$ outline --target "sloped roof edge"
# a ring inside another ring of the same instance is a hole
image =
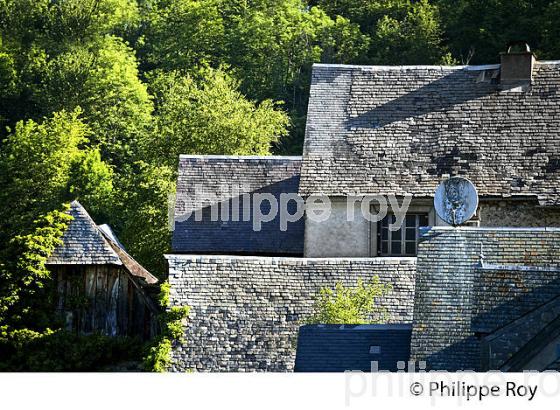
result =
[[[126,252],[116,237],[112,238],[109,234],[99,227],[78,200],[71,201],[69,213],[73,218],[62,238],[63,244],[57,247],[47,262],[48,265],[96,265],[100,264],[123,265],[132,276],[142,279],[147,284],[156,284],[159,280],[148,271]]]

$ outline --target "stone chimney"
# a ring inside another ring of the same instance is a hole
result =
[[[509,45],[506,53],[501,53],[500,85],[503,90],[516,91],[527,91],[530,87],[533,76],[533,71],[536,60],[534,54],[532,53],[528,44],[524,42],[514,42]]]

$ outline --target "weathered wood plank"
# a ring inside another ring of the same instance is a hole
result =
[[[130,278],[130,274],[121,267],[116,265],[69,265],[53,268],[53,275],[56,275],[56,312],[65,318],[67,329],[85,334],[100,332],[111,336],[128,335],[136,335],[144,338],[148,338],[153,335],[155,316],[147,305],[147,297],[139,286]]]

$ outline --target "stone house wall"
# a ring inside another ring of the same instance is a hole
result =
[[[489,201],[481,204],[479,214],[481,226],[490,227],[560,227],[560,207],[547,207],[539,206],[535,201],[507,201]]]
[[[331,201],[331,211],[330,216],[326,221],[316,222],[308,218],[305,223],[305,235],[304,256],[309,257],[375,257],[375,247],[376,228],[375,223],[365,219],[360,208],[360,201],[353,204],[353,219],[349,221],[347,205],[345,198],[333,197]],[[503,200],[499,201],[485,200],[480,203],[478,215],[480,226],[487,227],[560,227],[560,207],[540,207],[536,201]],[[425,200],[413,200],[409,209],[413,212],[420,210],[428,214],[430,223],[434,226],[448,226],[435,213],[432,199]]]

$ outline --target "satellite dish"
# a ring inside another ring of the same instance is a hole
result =
[[[441,219],[447,223],[454,226],[460,225],[464,223],[474,216],[478,206],[478,196],[476,188],[468,179],[460,177],[452,177],[442,182],[436,190],[434,198],[434,204],[436,212]]]

